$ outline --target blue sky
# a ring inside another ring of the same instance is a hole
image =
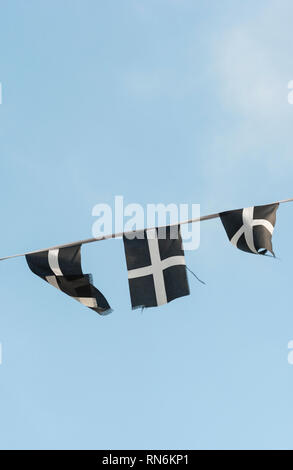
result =
[[[189,0],[61,1],[1,1],[0,78],[3,88],[3,102],[0,107],[1,191],[1,256],[91,237],[92,207],[99,203],[113,204],[115,195],[123,195],[126,203],[199,203],[203,213],[267,203],[292,196],[292,140],[293,106],[288,104],[288,82],[293,79],[292,58],[292,1],[193,1]],[[293,204],[280,206],[273,246],[279,259],[256,257],[236,250],[229,244],[219,220],[202,223],[200,249],[186,254],[188,264],[208,285],[203,286],[190,277],[191,295],[162,307],[143,311],[131,311],[123,249],[121,239],[98,243],[83,247],[83,269],[94,274],[95,285],[105,294],[115,311],[104,319],[44,283],[30,272],[23,258],[0,263],[1,286],[0,335],[4,358],[0,370],[0,448],[132,449],[292,448],[293,392],[293,367],[287,363],[287,342],[293,338],[292,289],[292,252]]]

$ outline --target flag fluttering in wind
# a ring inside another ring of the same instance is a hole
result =
[[[88,274],[84,275],[81,266],[81,245],[49,250],[27,255],[26,258],[28,265],[32,272],[46,281],[50,284],[96,312],[104,315],[111,312],[109,304],[101,292],[92,285],[91,275]]]
[[[129,288],[132,308],[156,307],[170,302],[175,299],[186,296],[190,294],[187,276],[187,270],[182,241],[180,229],[181,225],[220,218],[231,243],[239,249],[248,253],[265,255],[268,251],[275,257],[272,245],[272,237],[276,222],[276,215],[279,205],[288,202],[293,202],[293,198],[266,205],[251,207],[206,215],[167,226],[123,233],[109,234],[96,238],[91,238],[49,248],[1,258],[0,261],[25,256],[29,267],[33,273],[40,277],[50,284],[101,315],[106,315],[112,311],[107,301],[103,295],[92,283],[92,276],[88,274],[83,274],[81,266],[81,245],[104,240],[123,237],[124,249],[127,267]]]
[[[135,232],[136,238],[130,239],[124,236],[124,246],[128,272],[128,277],[132,308],[145,307],[152,307],[165,304],[177,298],[190,294],[187,277],[185,259],[179,225],[174,227],[164,227],[165,233],[165,238],[160,239],[158,236],[158,228],[148,229],[139,232]]]
[[[276,222],[276,214],[279,204],[274,204],[257,206],[236,210],[224,212],[220,213],[220,217],[230,241],[236,247],[243,251],[251,253],[264,255],[269,251],[274,255],[272,244],[272,236]]]

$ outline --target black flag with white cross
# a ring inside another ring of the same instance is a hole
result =
[[[28,265],[32,272],[46,281],[50,284],[96,312],[104,315],[111,312],[110,306],[101,292],[92,285],[92,279],[90,274],[83,275],[81,265],[81,245],[49,250],[27,255],[26,258]]]
[[[185,259],[180,231],[180,227],[164,227],[165,234],[164,238],[160,238],[161,231],[155,228],[133,233],[137,238],[130,239],[125,236],[123,237],[128,273],[128,277],[132,308],[145,307],[153,307],[165,304],[179,297],[190,295],[187,277]]]
[[[219,214],[230,241],[236,247],[243,251],[251,253],[264,255],[268,251],[274,255],[272,244],[272,236],[276,221],[276,214],[279,204],[279,203],[267,205],[251,207],[238,210],[223,212]]]

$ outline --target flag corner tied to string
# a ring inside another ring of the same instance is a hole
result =
[[[41,251],[33,254],[25,255],[28,265],[32,272],[50,284],[81,303],[85,306],[90,308],[101,315],[107,315],[112,311],[107,301],[103,295],[92,283],[92,276],[89,274],[83,274],[81,266],[81,244],[57,249],[50,249],[46,251]]]
[[[265,255],[269,251],[274,256],[275,256],[272,245],[272,236],[276,222],[276,213],[280,203],[258,206],[224,212],[219,214],[228,237],[231,243],[239,249],[249,253]]]
[[[134,237],[129,238],[124,235],[123,239],[128,273],[128,278],[132,309],[148,307],[153,307],[165,304],[177,298],[189,295],[190,294],[186,270],[186,266],[184,253],[180,231],[180,226],[171,227],[163,227],[165,235],[163,239],[158,236],[158,231],[162,230],[156,228],[135,232]],[[177,236],[173,238],[175,231]]]

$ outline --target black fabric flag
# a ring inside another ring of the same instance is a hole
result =
[[[139,232],[135,232],[136,238],[130,239],[124,236],[124,246],[128,272],[128,277],[132,308],[145,307],[153,307],[165,304],[177,298],[190,294],[187,277],[185,259],[180,232],[180,226],[163,228],[165,235],[164,239],[158,236],[158,229],[149,229]]]
[[[32,272],[46,281],[50,284],[96,312],[104,315],[111,312],[109,304],[101,292],[92,285],[92,279],[90,274],[83,275],[81,265],[81,245],[74,246],[40,252],[26,256],[27,263]]]
[[[219,214],[229,239],[232,244],[241,250],[246,252],[263,255],[268,251],[274,255],[272,244],[272,236],[276,221],[276,214],[279,204],[275,204],[251,207],[238,210],[228,211]]]

